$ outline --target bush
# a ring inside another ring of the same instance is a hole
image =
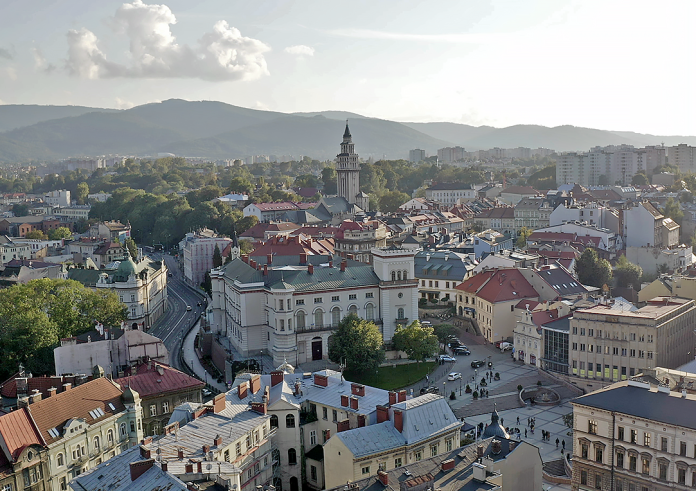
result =
[[[467,384],[465,390],[466,393],[471,393],[472,391],[472,390],[469,384]]]
[[[456,395],[454,391],[452,391],[450,395],[450,400],[456,400]]]
[[[479,393],[478,391],[474,391],[473,394],[472,393],[474,399],[477,399],[479,397]]]
[[[541,387],[542,386],[542,382],[540,379],[537,383],[537,386]]]
[[[423,307],[427,306],[427,299],[425,298],[420,298],[418,303],[419,307]]]
[[[523,386],[522,385],[518,385],[517,388],[518,392],[521,392],[523,390]]]

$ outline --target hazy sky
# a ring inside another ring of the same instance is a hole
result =
[[[217,100],[241,106],[282,111],[344,110],[399,121],[444,121],[501,126],[526,123],[554,126],[563,124],[661,134],[696,135],[696,23],[696,1],[489,0],[300,0],[166,0],[162,2],[95,0],[1,0],[0,5],[0,102],[24,104],[67,104],[122,108],[164,99]]]

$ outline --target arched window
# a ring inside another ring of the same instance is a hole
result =
[[[324,313],[322,309],[317,309],[314,313],[314,323],[316,328],[321,328],[323,325],[323,315]]]
[[[399,308],[397,312],[397,318],[399,319],[403,319],[405,318],[404,314],[404,310],[403,308]]]
[[[398,280],[401,280],[402,279],[402,275],[401,271],[398,271],[397,276]]]
[[[114,441],[114,435],[113,430],[109,429],[107,432],[107,443],[109,446],[113,445]]]
[[[293,414],[288,414],[286,417],[286,427],[289,428],[294,428],[295,426],[295,418]]]
[[[56,458],[56,462],[58,467],[65,465],[64,456],[62,453],[59,453]]]
[[[338,307],[334,307],[331,311],[332,326],[335,327],[339,326],[340,320],[340,308]]]
[[[408,278],[408,274],[406,270],[404,270],[403,273],[403,280],[407,280]]]
[[[393,281],[397,280],[396,279],[396,272],[394,271],[393,270],[391,274],[392,280]]]
[[[100,441],[99,436],[95,436],[93,440],[93,444],[94,450],[99,451],[100,449]]]
[[[357,315],[357,306],[355,305],[351,305],[349,308],[349,313]]]
[[[126,423],[124,422],[122,422],[119,427],[119,433],[121,438],[123,438],[127,436],[127,430]]]
[[[276,428],[278,427],[278,419],[277,415],[271,415],[270,422],[271,427]]]
[[[306,327],[305,326],[305,315],[304,311],[298,311],[296,315],[296,325],[298,329]]]
[[[365,308],[365,319],[368,320],[374,320],[374,306],[372,303],[368,303]]]
[[[296,451],[293,447],[288,450],[288,463],[291,465],[296,465],[297,463],[296,455]]]

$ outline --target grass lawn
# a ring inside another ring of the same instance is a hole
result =
[[[391,366],[381,367],[375,372],[366,373],[364,372],[352,372],[346,371],[344,375],[346,379],[351,381],[388,390],[400,389],[415,383],[423,378],[428,374],[437,366],[437,362],[420,362],[422,363],[398,364],[395,367]]]

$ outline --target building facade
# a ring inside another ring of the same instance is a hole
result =
[[[382,222],[375,220],[364,222],[357,222],[350,220],[344,220],[339,227],[339,231],[334,235],[335,245],[335,251],[337,255],[343,258],[349,258],[372,265],[372,256],[371,251],[375,248],[384,248],[387,244],[387,228]]]
[[[236,236],[232,238],[223,237],[208,229],[203,229],[195,232],[187,233],[179,244],[181,266],[182,266],[185,280],[192,286],[197,287],[205,280],[205,274],[213,268],[213,256],[216,245],[221,253],[229,243],[236,242]],[[239,248],[237,243],[232,251],[232,257],[239,257]]]

